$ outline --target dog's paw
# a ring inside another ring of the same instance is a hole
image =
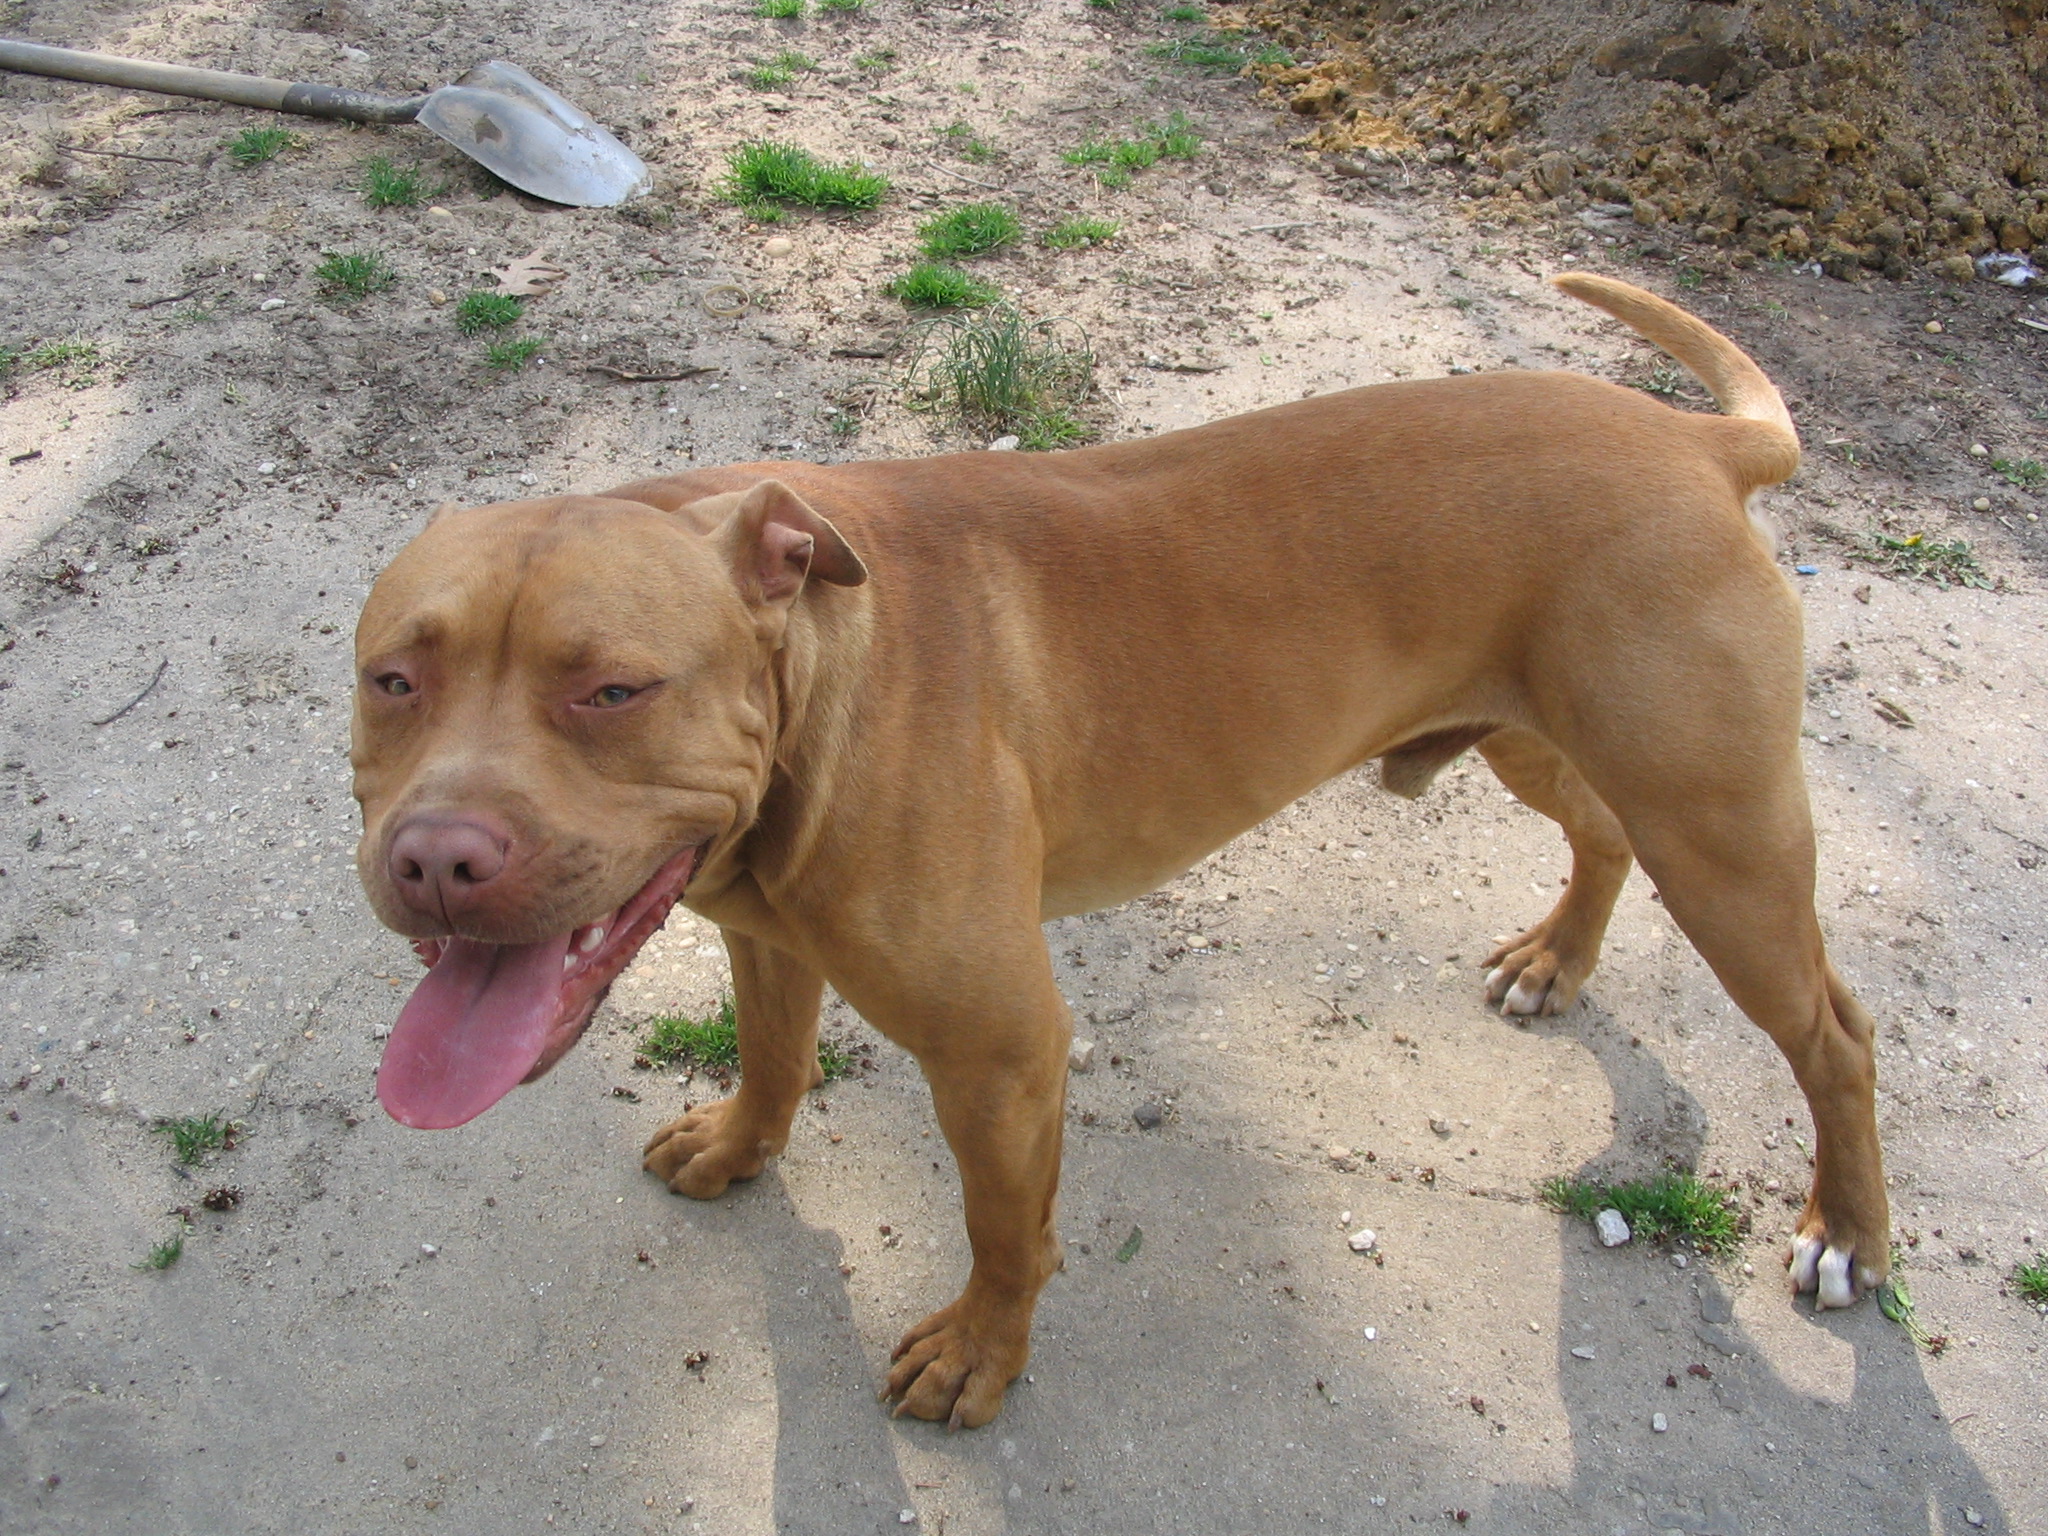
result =
[[[1813,1293],[1817,1310],[1850,1306],[1866,1292],[1882,1284],[1889,1274],[1889,1248],[1883,1237],[1860,1240],[1849,1234],[1833,1231],[1817,1211],[1810,1208],[1792,1240],[1786,1263],[1794,1294]]]
[[[734,1110],[735,1098],[705,1105],[660,1128],[644,1147],[643,1168],[663,1180],[673,1192],[699,1199],[711,1199],[721,1195],[732,1181],[752,1179],[762,1171],[774,1145],[747,1125]]]
[[[993,1420],[1000,1411],[1007,1386],[1020,1374],[1028,1357],[1028,1323],[1015,1329],[992,1317],[977,1320],[965,1297],[928,1317],[905,1333],[892,1355],[893,1365],[878,1397],[884,1402],[895,1401],[894,1414],[946,1422],[949,1429],[977,1428]]]
[[[1486,997],[1506,1015],[1532,1016],[1563,1013],[1575,1003],[1582,985],[1592,966],[1575,964],[1553,940],[1549,922],[1502,944],[1487,958]]]

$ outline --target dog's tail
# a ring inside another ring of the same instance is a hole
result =
[[[1800,465],[1800,448],[1796,429],[1781,395],[1763,371],[1734,343],[1686,311],[1632,284],[1583,272],[1569,272],[1551,278],[1554,287],[1612,315],[1676,359],[1705,384],[1726,416],[1761,426],[1747,432],[1742,468],[1756,486],[1775,484],[1790,477]]]

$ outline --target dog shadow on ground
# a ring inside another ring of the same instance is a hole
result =
[[[1568,1328],[1558,1332],[1557,1382],[1571,1422],[1575,1474],[1569,1488],[1519,1491],[1533,1505],[1570,1506],[1586,1531],[1684,1531],[1690,1536],[1741,1536],[1834,1523],[1885,1536],[2009,1529],[2003,1510],[1981,1472],[1951,1432],[1914,1343],[1869,1300],[1847,1311],[1814,1313],[1809,1300],[1783,1298],[1771,1273],[1765,1305],[1797,1310],[1782,1332],[1817,1328],[1831,1338],[1830,1352],[1853,1351],[1853,1386],[1845,1402],[1802,1390],[1768,1363],[1771,1347],[1748,1332],[1708,1265],[1693,1260],[1699,1315],[1669,1322],[1670,1337],[1646,1340],[1658,1358],[1688,1359],[1671,1386],[1651,1384],[1639,1403],[1595,1386],[1598,1379],[1571,1350],[1582,1341]],[[1591,1001],[1561,1018],[1533,1020],[1523,1027],[1572,1038],[1587,1049],[1608,1079],[1615,1109],[1614,1140],[1578,1170],[1590,1180],[1638,1176],[1662,1159],[1697,1173],[1708,1129],[1705,1113],[1652,1050],[1632,1047],[1628,1033]],[[1562,1317],[1632,1308],[1616,1266],[1590,1241],[1568,1237],[1561,1250]],[[1685,1471],[1652,1487],[1640,1457],[1627,1454],[1653,1412],[1664,1412],[1673,1438],[1690,1428],[1703,1455],[1677,1458]],[[1757,1212],[1760,1227],[1789,1229],[1794,1211],[1771,1204]],[[1511,1508],[1519,1495],[1503,1488],[1501,1502]]]

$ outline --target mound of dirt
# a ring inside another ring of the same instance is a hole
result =
[[[1967,279],[1974,257],[2048,243],[2048,0],[1957,0],[1887,5],[1864,0],[1749,0],[1745,3],[1622,3],[1586,8],[1525,0],[1448,0],[1430,5],[1373,0],[1257,0],[1231,17],[1269,33],[1296,54],[1297,66],[1264,70],[1268,90],[1311,124],[1306,147],[1371,160],[1420,158],[1461,171],[1488,213],[1511,216],[1539,203],[1658,226],[1752,256],[1815,260],[1840,277],[1868,267],[1897,278],[1922,265]]]

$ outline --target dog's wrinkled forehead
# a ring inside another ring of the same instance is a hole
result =
[[[477,644],[500,646],[513,637],[575,648],[630,635],[655,642],[683,639],[705,619],[736,621],[738,606],[722,567],[701,536],[679,526],[671,516],[636,503],[588,497],[441,510],[424,531],[403,548],[372,586],[357,633],[362,655],[417,649],[443,650]]]

